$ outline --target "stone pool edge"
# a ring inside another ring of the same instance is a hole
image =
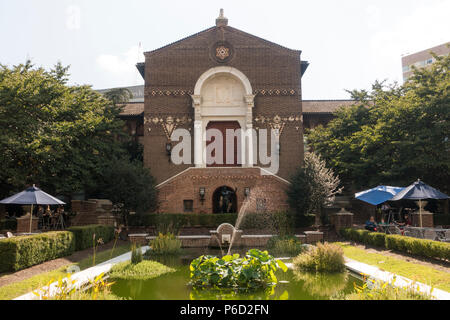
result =
[[[76,287],[78,288],[88,283],[90,279],[93,279],[102,273],[106,273],[110,271],[113,266],[119,263],[131,260],[131,251],[129,252],[114,258],[82,271],[76,273],[71,276],[71,280],[76,280]],[[32,292],[27,293],[12,300],[34,300],[38,297]],[[57,287],[58,282],[50,283],[50,293]],[[140,247],[144,255],[146,251],[149,250],[149,246]]]

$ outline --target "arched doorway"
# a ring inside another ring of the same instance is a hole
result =
[[[217,214],[226,213],[238,213],[237,202],[237,198],[236,191],[231,188],[226,186],[222,186],[217,189],[213,194],[213,213]],[[226,208],[226,203],[228,203],[228,208]]]
[[[242,166],[241,161],[238,161],[238,147],[242,141],[238,141],[238,136],[236,135],[233,137],[227,137],[227,130],[233,130],[233,132],[241,128],[239,122],[235,121],[212,121],[208,123],[206,130],[215,129],[221,132],[223,141],[222,150],[222,155],[221,159],[217,159],[219,163],[213,162],[207,158],[207,167],[238,167]],[[215,149],[211,155],[215,159],[216,154]],[[215,142],[213,141],[207,142],[207,146],[211,143]],[[231,153],[229,156],[227,152]]]

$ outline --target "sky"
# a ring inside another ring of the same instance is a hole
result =
[[[96,89],[144,84],[135,67],[135,63],[143,61],[143,52],[153,50],[213,26],[222,7],[231,26],[292,49],[302,50],[302,59],[310,62],[310,66],[302,80],[303,99],[345,99],[350,97],[345,90],[368,89],[375,80],[402,81],[401,56],[426,49],[450,41],[450,0],[285,0],[270,1],[238,0],[219,1],[215,0],[164,0],[0,0],[0,64],[12,66],[30,59],[35,65],[50,68],[59,61],[65,65],[70,65],[70,84],[90,84]]]

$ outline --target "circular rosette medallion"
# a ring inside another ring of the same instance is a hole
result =
[[[232,58],[233,52],[231,45],[225,42],[219,42],[214,45],[211,52],[214,59],[218,62],[223,63],[228,61]]]

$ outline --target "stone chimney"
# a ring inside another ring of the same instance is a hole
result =
[[[219,27],[227,26],[228,24],[228,20],[224,15],[224,9],[220,9],[220,13],[219,17],[216,20],[216,26]]]

